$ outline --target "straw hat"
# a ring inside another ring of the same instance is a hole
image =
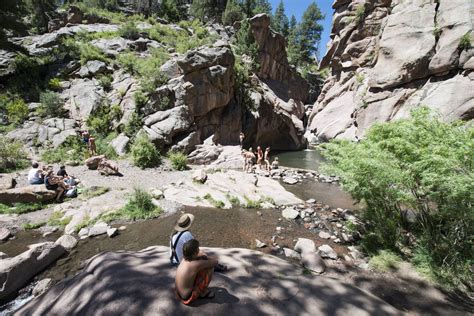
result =
[[[174,227],[175,230],[179,232],[188,230],[191,227],[195,217],[193,214],[186,213],[182,215],[181,216]]]

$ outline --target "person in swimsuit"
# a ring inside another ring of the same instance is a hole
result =
[[[264,156],[265,169],[269,172],[270,170],[270,147],[267,147],[265,151]]]
[[[213,276],[213,267],[218,264],[217,258],[208,256],[202,253],[199,248],[199,243],[195,238],[186,242],[183,247],[183,254],[184,260],[182,260],[177,269],[175,281],[176,293],[177,296],[183,304],[188,305],[200,298],[214,298],[214,293],[210,290],[208,288]]]
[[[263,162],[263,152],[260,146],[258,146],[257,149],[257,165],[261,170],[261,166]]]

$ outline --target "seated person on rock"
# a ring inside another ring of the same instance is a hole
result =
[[[62,178],[66,184],[70,186],[74,186],[76,183],[76,181],[74,177],[68,175],[64,165],[61,165],[59,171],[57,172],[57,176],[62,177]]]
[[[56,198],[56,202],[60,202],[61,198],[65,191],[69,188],[62,180],[62,179],[53,175],[53,170],[49,170],[46,175],[44,179],[44,183],[47,189],[50,190],[55,190],[57,193]]]
[[[271,169],[277,169],[279,168],[279,164],[278,157],[275,157],[272,163],[271,164]]]
[[[218,264],[217,258],[209,257],[202,253],[199,248],[199,243],[195,238],[186,242],[183,247],[183,259],[178,267],[175,280],[176,294],[183,304],[188,305],[200,298],[210,298],[214,297],[214,293],[208,289],[210,283],[213,275],[213,267]]]
[[[186,242],[195,238],[189,230],[193,223],[195,216],[189,213],[184,213],[186,214],[181,215],[176,224],[174,228],[173,232],[170,237],[170,261],[173,266],[178,266],[183,258],[183,247]],[[227,270],[227,266],[221,264],[217,264],[213,269],[217,272],[224,272]]]
[[[39,167],[38,163],[34,162],[32,164],[32,168],[28,173],[28,180],[29,184],[34,185],[42,184],[44,183],[43,172]]]

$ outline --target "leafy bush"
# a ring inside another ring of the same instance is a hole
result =
[[[119,35],[124,38],[132,40],[135,40],[139,38],[140,36],[139,30],[137,28],[134,22],[132,21],[128,21],[128,22],[122,25],[119,30]]]
[[[55,149],[51,148],[44,149],[41,154],[41,158],[43,162],[50,163],[64,163],[69,162],[75,164],[81,164],[86,156],[87,154],[87,149],[86,145],[82,143],[79,137],[71,136],[66,139],[66,141]]]
[[[56,92],[51,91],[47,91],[40,94],[40,101],[41,105],[38,109],[38,113],[44,116],[49,117],[59,117],[64,114],[63,103],[59,96]]]
[[[51,90],[56,91],[60,90],[61,88],[61,80],[58,78],[51,78],[48,83],[48,86]]]
[[[365,5],[363,4],[361,4],[357,6],[355,13],[354,20],[355,24],[359,24],[364,19],[365,15]]]
[[[116,105],[110,105],[108,99],[104,97],[100,101],[99,105],[93,113],[92,112],[87,121],[88,126],[94,133],[100,135],[103,139],[112,131],[113,122],[119,120],[122,114],[120,106]]]
[[[131,148],[131,152],[133,163],[137,166],[141,168],[153,167],[157,166],[161,163],[161,159],[160,155],[158,151],[154,145],[148,138],[145,134],[143,134],[137,137]]]
[[[169,152],[168,156],[171,162],[173,169],[181,171],[187,169],[187,155],[182,152],[178,152],[173,151]]]
[[[162,213],[162,209],[154,205],[152,201],[152,196],[147,192],[140,188],[136,187],[135,186],[133,194],[126,204],[119,212],[122,216],[130,220],[145,219],[153,218],[158,216]]]
[[[399,251],[404,247],[414,247],[405,236],[408,229],[416,239],[416,250],[429,259],[428,264],[437,276],[453,284],[460,284],[467,277],[466,273],[473,261],[473,250],[474,218],[472,214],[472,192],[474,192],[473,172],[474,160],[474,128],[458,123],[446,123],[439,121],[426,107],[420,107],[412,111],[412,118],[373,126],[368,132],[366,138],[357,144],[344,141],[327,144],[324,154],[330,163],[325,170],[341,176],[343,188],[357,200],[364,200],[367,206],[363,213],[369,224],[363,239],[363,245],[369,253],[375,253],[380,249]],[[409,225],[405,215],[407,208],[416,214],[416,224]]]
[[[89,43],[72,38],[67,38],[69,39],[64,40],[62,44],[62,49],[66,51],[69,56],[74,59],[79,59],[82,65],[91,60],[97,60],[102,61],[108,63],[109,60],[99,48]]]
[[[133,138],[138,132],[142,127],[142,120],[139,115],[135,112],[133,112],[128,122],[125,126],[124,128],[124,132],[128,137]]]
[[[464,50],[468,50],[472,47],[471,40],[471,32],[468,32],[461,37],[459,45],[459,49]]]
[[[26,167],[28,164],[27,156],[24,150],[23,151],[22,143],[8,139],[5,137],[0,137],[0,172],[7,172]]]
[[[20,98],[16,98],[12,100],[6,105],[6,109],[8,114],[8,121],[17,125],[21,124],[22,123],[27,119],[29,111],[27,104]]]
[[[149,99],[141,90],[139,90],[134,93],[134,99],[137,109],[139,110],[145,107]]]
[[[111,75],[107,74],[105,75],[101,75],[98,79],[99,83],[105,91],[110,91],[112,87],[112,85],[113,79]]]
[[[95,142],[96,144],[96,148],[97,154],[101,155],[105,155],[108,159],[114,159],[118,158],[118,156],[116,152],[112,146],[110,144],[113,139],[117,137],[116,133],[111,133],[104,137],[98,137]]]

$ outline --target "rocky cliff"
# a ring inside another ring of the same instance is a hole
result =
[[[474,72],[474,50],[471,45],[473,40],[472,25],[472,0],[336,0],[333,4],[334,12],[331,38],[326,54],[321,62],[320,68],[329,67],[331,71],[313,108],[307,129],[312,133],[312,141],[327,140],[335,138],[354,139],[361,138],[372,124],[407,117],[411,108],[421,105],[425,105],[437,111],[443,119],[450,121],[455,119],[470,120],[474,117]]]

